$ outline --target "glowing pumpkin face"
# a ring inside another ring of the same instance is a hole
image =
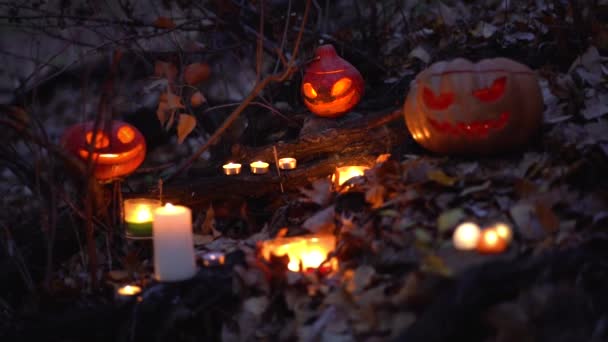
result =
[[[89,122],[77,124],[67,129],[62,138],[62,145],[69,151],[82,160],[86,162],[89,156],[88,146],[93,145],[92,153],[91,157],[95,163],[94,170],[94,176],[99,180],[108,180],[127,175],[134,171],[144,160],[146,152],[146,145],[143,135],[133,126],[121,121],[112,121],[109,128],[105,131],[102,126],[95,135],[93,131],[94,122]]]
[[[418,75],[412,85],[404,106],[405,119],[409,131],[417,142],[431,151],[450,154],[489,154],[519,147],[526,143],[540,127],[542,120],[543,102],[540,88],[535,73],[526,66],[505,58],[483,60],[476,64],[464,59],[435,63]]]
[[[338,56],[332,45],[322,45],[316,51],[316,55],[317,59],[309,65],[304,76],[301,89],[305,104],[311,112],[324,117],[338,117],[352,109],[359,102],[364,90],[364,82],[362,77],[358,70],[345,60]]]

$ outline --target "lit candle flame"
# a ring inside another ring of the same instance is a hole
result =
[[[141,287],[134,285],[127,285],[118,289],[118,294],[122,295],[123,296],[133,296],[138,294],[142,291]]]

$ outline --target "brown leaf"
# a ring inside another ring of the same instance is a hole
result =
[[[386,190],[384,186],[380,185],[375,185],[370,188],[366,191],[365,198],[367,202],[371,204],[373,209],[378,208],[384,203],[384,196],[386,192]]]
[[[168,110],[168,106],[166,101],[164,101],[160,100],[156,114],[158,119],[161,124],[161,126],[164,126],[167,121],[169,117]]]
[[[127,279],[128,277],[129,276],[127,271],[125,270],[113,270],[108,272],[108,276],[111,280],[116,281],[123,281]]]
[[[187,84],[192,85],[196,85],[200,83],[208,78],[210,73],[210,68],[208,64],[204,63],[195,63],[187,65],[184,69],[184,79]]]
[[[214,207],[210,205],[206,212],[205,218],[202,225],[201,230],[202,234],[212,234],[213,230],[215,226],[215,213],[213,208]]]
[[[541,202],[537,202],[535,206],[537,216],[540,222],[544,229],[548,232],[555,232],[558,228],[560,223],[559,219],[553,211],[551,207]]]
[[[153,25],[157,28],[164,29],[172,29],[176,27],[176,25],[171,19],[167,17],[160,16],[154,21]]]
[[[196,125],[196,120],[194,116],[186,114],[179,114],[179,120],[177,128],[178,143],[181,144],[184,140],[192,131]]]
[[[173,82],[178,74],[177,67],[173,64],[169,62],[157,61],[155,63],[155,70],[154,74],[158,77],[162,77],[166,78],[169,82]]]
[[[184,109],[185,107],[182,101],[182,98],[179,96],[170,92],[166,94],[168,110],[169,109]]]
[[[214,237],[211,235],[193,234],[194,245],[196,246],[200,246],[205,245],[213,241]]]
[[[197,91],[191,96],[190,101],[192,107],[196,108],[200,106],[207,101],[205,97],[200,91]]]
[[[510,208],[510,214],[514,221],[519,232],[524,239],[533,240],[540,240],[545,237],[547,232],[539,221],[535,208],[536,207],[527,202],[518,202]]]
[[[524,198],[528,197],[533,194],[538,192],[538,186],[534,183],[526,179],[520,178],[521,179],[517,179],[514,183],[514,187],[516,192],[519,196],[520,198]]]

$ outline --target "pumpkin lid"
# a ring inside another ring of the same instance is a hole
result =
[[[316,60],[309,64],[306,72],[324,74],[343,71],[347,69],[354,68],[351,64],[339,56],[333,46],[328,44],[317,47],[315,54]]]

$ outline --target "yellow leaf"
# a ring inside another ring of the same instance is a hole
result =
[[[177,128],[178,143],[181,144],[184,140],[192,131],[196,125],[196,119],[192,115],[184,114],[179,114],[179,120]]]
[[[172,29],[176,27],[176,25],[171,19],[167,17],[160,16],[154,21],[153,25],[158,28],[165,29]]]
[[[437,274],[448,277],[452,275],[452,271],[445,263],[443,259],[436,255],[429,254],[424,258],[422,262],[421,269],[426,272],[431,273]]]
[[[459,179],[455,177],[451,177],[445,174],[442,170],[438,169],[434,169],[436,170],[431,170],[427,172],[427,175],[428,179],[432,180],[442,185],[447,186],[453,186],[456,182]]]
[[[191,85],[195,85],[200,83],[208,78],[210,73],[210,68],[208,64],[204,63],[195,63],[187,65],[184,69],[184,80],[187,84]]]
[[[437,222],[439,232],[442,233],[448,230],[453,227],[463,219],[466,218],[463,208],[457,208],[455,209],[448,210],[444,212],[438,217]]]

